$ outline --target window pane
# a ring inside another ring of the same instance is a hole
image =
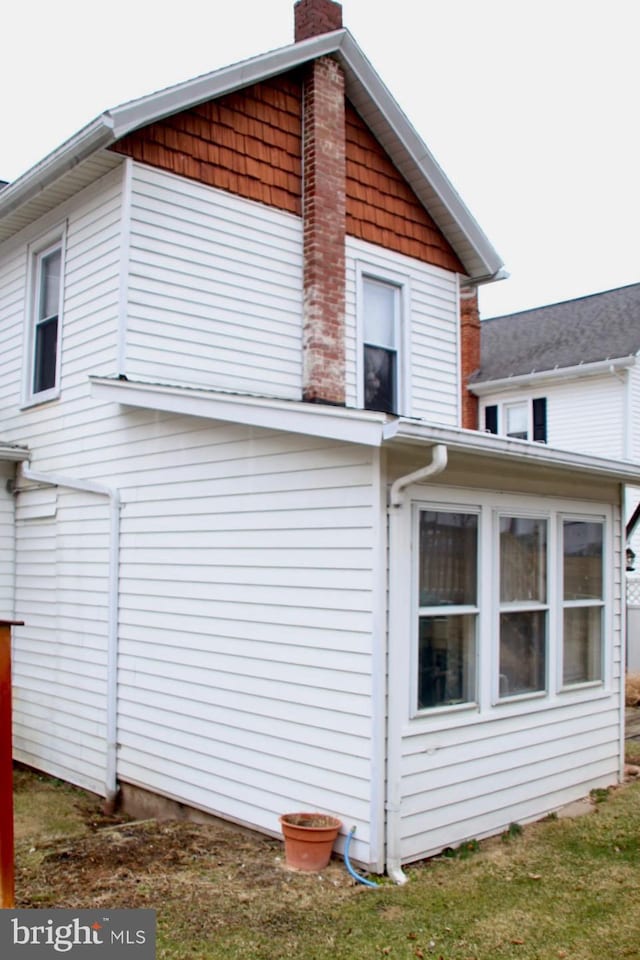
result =
[[[546,686],[546,613],[542,611],[526,611],[500,614],[500,696],[504,697],[545,690]]]
[[[506,435],[515,438],[528,439],[528,404],[523,403],[515,405],[509,405],[505,408],[506,416]]]
[[[563,525],[564,533],[564,600],[603,599],[603,524],[598,522],[565,521]]]
[[[389,348],[395,348],[395,326],[397,303],[399,289],[392,285],[370,279],[365,278],[363,282],[364,332],[364,340],[368,343]]]
[[[475,701],[475,647],[476,615],[453,615],[451,616],[421,617],[419,625],[418,704],[420,709]]]
[[[476,514],[468,514],[428,511],[423,511],[420,515],[419,603],[420,607],[446,605],[475,605],[477,601],[477,518]]]
[[[61,270],[61,251],[57,250],[42,258],[40,267],[41,271],[38,310],[38,320],[58,315],[59,309],[60,276]]]
[[[502,603],[536,601],[546,603],[546,591],[547,521],[540,519],[509,517],[500,517],[500,598]]]
[[[391,413],[395,412],[396,404],[395,400],[396,390],[395,386],[396,356],[394,352],[375,347],[365,346],[364,351],[364,369],[365,409]]]
[[[53,388],[56,380],[56,362],[58,321],[56,316],[39,324],[36,328],[35,335],[36,339],[35,346],[33,392],[38,393]]]
[[[563,681],[564,685],[602,680],[602,607],[565,608],[564,620]]]

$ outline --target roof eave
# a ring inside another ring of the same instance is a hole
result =
[[[467,276],[474,284],[487,282],[504,277],[502,261],[424,143],[349,32],[342,29],[265,53],[108,110],[0,193],[0,219],[27,202],[95,152],[109,146],[127,133],[194,105],[293,69],[321,56],[335,56],[344,67],[348,95],[449,242],[461,261]]]
[[[598,477],[621,483],[640,484],[640,465],[587,455],[551,447],[545,444],[502,437],[477,431],[434,426],[398,418],[385,426],[385,445],[444,444],[451,451],[501,459],[502,464],[506,461],[525,464],[532,468],[549,469]]]
[[[471,393],[478,397],[482,397],[497,392],[503,392],[508,390],[534,386],[548,382],[559,382],[600,375],[608,373],[614,374],[619,370],[625,369],[634,365],[636,361],[635,354],[623,357],[539,371],[502,378],[480,380],[469,383],[468,388]]]

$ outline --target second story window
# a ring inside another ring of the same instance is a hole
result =
[[[396,285],[365,276],[363,280],[363,348],[364,408],[397,414],[399,402],[399,363],[398,359],[401,294],[401,289]]]
[[[26,402],[38,402],[49,399],[57,395],[59,379],[62,301],[63,245],[62,237],[58,235],[44,246],[40,246],[32,255],[31,268],[28,349],[25,398]]]
[[[536,442],[547,443],[547,403],[546,398],[540,397],[521,401],[507,402],[499,404],[491,404],[484,407],[482,428],[487,432],[517,439],[532,440]]]

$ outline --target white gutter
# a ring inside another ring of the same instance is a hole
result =
[[[635,355],[564,367],[544,370],[498,379],[474,382],[469,384],[468,388],[470,392],[479,397],[513,388],[519,388],[546,382],[556,382],[603,374],[613,374],[618,370],[624,369],[634,365],[636,361]]]
[[[390,490],[388,514],[389,519],[389,620],[387,714],[387,777],[386,800],[386,872],[395,883],[404,884],[408,879],[402,870],[401,857],[401,756],[403,727],[407,716],[407,681],[406,658],[399,653],[407,648],[406,604],[403,600],[403,589],[407,572],[401,564],[410,562],[410,550],[407,542],[405,513],[402,509],[404,502],[404,492],[409,485],[435,477],[447,467],[447,447],[440,444],[433,448],[432,458],[429,464],[394,481]]]
[[[113,812],[117,795],[117,777],[116,756],[117,734],[117,663],[119,588],[119,558],[121,501],[119,491],[99,483],[35,471],[23,463],[19,468],[18,478],[35,483],[86,492],[109,498],[111,507],[108,586],[107,663],[106,690],[106,759],[105,782],[105,811]]]

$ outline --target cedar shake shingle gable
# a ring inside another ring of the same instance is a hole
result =
[[[640,350],[640,283],[627,286],[576,299],[486,320],[481,323],[481,367],[471,379],[475,384],[636,355]]]

